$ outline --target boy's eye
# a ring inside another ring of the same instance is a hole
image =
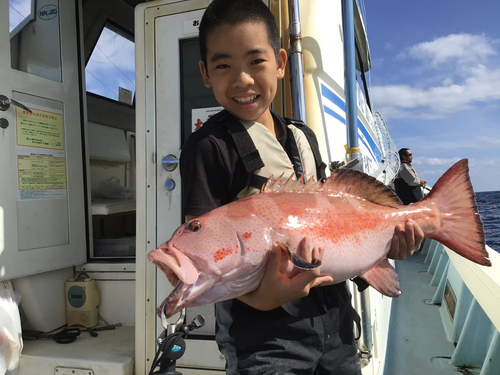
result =
[[[257,60],[253,60],[252,63],[252,64],[257,65],[255,64],[260,64],[266,61],[263,59],[255,59]]]
[[[216,66],[215,69],[225,69],[229,67],[229,65],[225,64],[220,64]]]

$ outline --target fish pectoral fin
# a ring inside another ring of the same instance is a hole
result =
[[[313,263],[309,263],[303,258],[297,254],[290,251],[287,245],[283,243],[278,241],[277,245],[289,255],[291,261],[292,261],[293,265],[300,269],[305,270],[312,270],[317,268],[321,266],[322,262],[318,259],[315,259]]]
[[[389,262],[387,258],[385,258],[374,265],[366,271],[360,274],[359,277],[361,278],[382,294],[391,297],[398,297],[401,293],[399,279],[398,275],[393,267]]]

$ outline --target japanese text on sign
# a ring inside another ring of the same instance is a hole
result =
[[[45,148],[59,150],[64,150],[63,131],[63,119],[62,114],[54,113],[36,109],[32,109],[32,114],[18,107],[16,112],[17,134],[17,142],[18,146],[23,146]]]
[[[18,155],[19,181],[19,190],[37,190],[60,189],[66,189],[66,173],[65,158],[59,157],[33,156],[29,155]]]

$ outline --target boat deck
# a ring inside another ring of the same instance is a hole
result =
[[[429,285],[433,275],[426,273],[429,265],[424,263],[425,255],[420,250],[413,256],[403,261],[396,261],[396,270],[400,277],[402,295],[394,300],[392,306],[385,370],[383,375],[434,375],[461,374],[447,363],[454,351],[454,344],[447,339],[440,315],[439,306],[429,304],[437,288]]]

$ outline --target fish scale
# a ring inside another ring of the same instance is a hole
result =
[[[308,237],[313,246],[325,249],[320,270],[322,275],[331,275],[335,283],[359,276],[384,295],[397,298],[401,293],[398,277],[387,257],[396,226],[411,219],[417,222],[427,238],[435,239],[466,258],[484,266],[491,265],[485,248],[484,233],[468,172],[468,159],[463,159],[450,168],[438,181],[429,195],[418,203],[404,206],[391,190],[370,176],[354,170],[337,170],[323,183],[313,181],[269,179],[259,194],[236,201],[211,211],[179,227],[170,240],[148,254],[148,258],[162,270],[175,289],[158,308],[159,315],[163,310],[168,318],[184,307],[197,306],[238,297],[258,288],[266,269],[268,251],[276,243],[290,251],[290,263],[280,271],[291,277],[306,268],[313,269],[319,265],[306,263],[301,257],[299,244],[304,237]]]

